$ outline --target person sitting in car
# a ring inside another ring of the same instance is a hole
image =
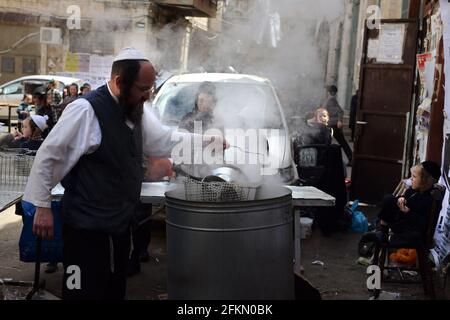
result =
[[[189,132],[194,132],[194,126],[195,122],[201,122],[203,130],[207,130],[212,127],[213,122],[214,118],[213,112],[215,107],[217,103],[216,94],[216,89],[213,83],[209,82],[203,82],[200,86],[196,97],[194,109],[193,111],[185,115],[181,120],[179,128],[186,130]]]

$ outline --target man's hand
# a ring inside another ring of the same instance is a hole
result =
[[[37,207],[34,218],[33,227],[33,233],[37,236],[43,239],[52,240],[54,235],[54,231],[53,216],[51,208],[47,208]]]
[[[150,181],[155,182],[160,181],[162,178],[167,177],[171,177],[173,174],[173,165],[171,161],[167,158],[153,157],[149,157],[148,159],[147,172],[147,176]]]
[[[337,127],[338,129],[342,129],[343,127],[343,122],[339,121],[338,120]]]
[[[204,140],[203,147],[205,147],[213,142],[214,144],[222,142],[223,146],[223,150],[226,150],[230,148],[230,144],[224,137],[220,136],[203,136],[207,138],[205,139]]]

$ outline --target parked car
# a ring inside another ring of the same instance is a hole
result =
[[[264,136],[258,139],[258,145],[257,152],[264,155],[266,164],[264,169],[265,175],[277,175],[281,177],[284,183],[290,183],[294,181],[297,175],[292,157],[292,146],[287,124],[283,110],[274,88],[269,80],[250,75],[218,73],[201,73],[197,74],[186,74],[174,76],[165,82],[153,101],[153,107],[163,123],[169,126],[178,127],[183,117],[194,110],[195,102],[200,85],[204,82],[210,82],[214,85],[216,94],[216,105],[214,109],[214,118],[218,128],[226,132],[232,129],[243,129],[241,134],[246,134],[247,130],[254,129]],[[234,160],[237,152],[254,151],[249,141],[242,149],[233,148],[225,152],[225,160],[228,164]],[[234,140],[225,134],[227,140]]]
[[[0,86],[0,120],[8,120],[8,108],[1,105],[16,105],[20,103],[25,93],[33,93],[34,89],[40,86],[45,85],[52,79],[58,80],[59,84],[58,89],[63,92],[64,87],[72,83],[77,83],[80,87],[83,83],[82,79],[49,75],[33,75],[19,78],[15,80],[6,83]],[[12,119],[16,119],[17,115],[14,110],[12,113]]]

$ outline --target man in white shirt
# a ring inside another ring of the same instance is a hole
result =
[[[53,216],[51,210],[51,190],[60,180],[65,188],[62,206],[64,261],[63,299],[124,299],[126,286],[126,265],[130,248],[130,225],[139,197],[143,177],[142,166],[143,154],[170,158],[171,150],[178,142],[173,136],[182,135],[161,124],[151,111],[142,106],[148,98],[155,79],[155,71],[149,60],[140,52],[132,48],[124,48],[114,61],[110,81],[105,85],[68,105],[58,123],[42,145],[36,157],[24,195],[23,200],[34,204],[37,208],[34,220],[33,231],[38,236],[48,240],[53,237]],[[79,272],[81,283],[77,285],[70,276],[72,272]]]

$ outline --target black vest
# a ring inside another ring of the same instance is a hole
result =
[[[63,222],[73,228],[115,235],[123,234],[129,228],[135,209],[140,197],[141,186],[143,178],[142,161],[142,133],[140,124],[133,130],[126,125],[123,111],[110,94],[106,85],[84,96],[92,106],[98,119],[101,131],[101,143],[99,147],[94,153],[82,156],[76,165],[64,179],[62,183],[65,189],[63,200]]]

